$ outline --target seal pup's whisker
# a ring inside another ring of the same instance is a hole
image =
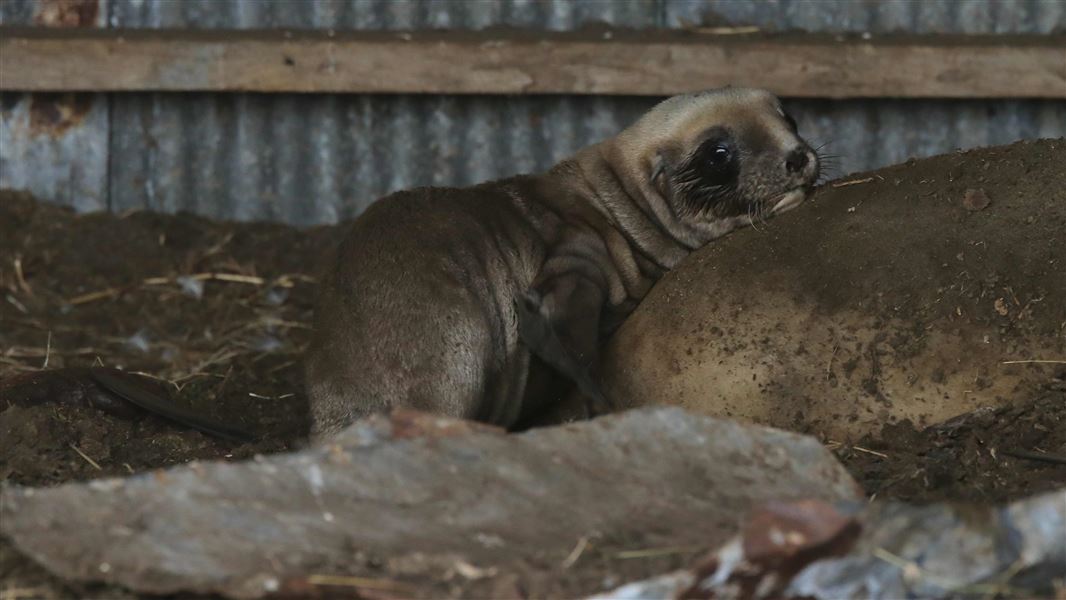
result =
[[[761,231],[756,224],[755,220],[753,217],[753,211],[757,210],[750,202],[747,215],[749,224],[754,230],[761,232]]]

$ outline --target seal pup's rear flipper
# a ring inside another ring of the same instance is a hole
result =
[[[255,439],[253,435],[238,428],[212,421],[194,412],[176,405],[169,399],[143,385],[138,381],[139,377],[116,369],[100,368],[89,369],[89,376],[103,389],[150,413],[220,438],[238,442],[249,442]]]

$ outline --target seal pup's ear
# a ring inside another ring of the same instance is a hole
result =
[[[658,152],[652,162],[652,168],[649,177],[649,181],[654,185],[658,184],[657,180],[662,176],[666,168],[666,161],[662,153]]]
[[[667,196],[670,192],[669,177],[673,172],[678,161],[679,151],[673,148],[664,148],[657,151],[651,161],[648,176],[648,183],[662,196]]]

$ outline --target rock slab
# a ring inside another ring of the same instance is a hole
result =
[[[370,556],[383,560],[448,561],[484,571],[523,560],[563,559],[581,538],[594,535],[635,536],[660,543],[722,543],[734,534],[751,507],[765,501],[807,498],[832,502],[861,500],[862,492],[835,458],[815,438],[688,413],[672,407],[632,411],[581,423],[514,434],[475,424],[414,413],[398,413],[357,423],[329,443],[244,463],[197,463],[144,475],[39,489],[7,487],[0,493],[3,534],[17,549],[65,580],[113,583],[142,593],[214,593],[251,599],[284,590],[316,573],[357,574]]]

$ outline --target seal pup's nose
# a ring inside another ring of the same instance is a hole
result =
[[[809,152],[803,148],[794,148],[787,156],[785,162],[786,171],[791,174],[796,174],[801,172],[810,162]]]

